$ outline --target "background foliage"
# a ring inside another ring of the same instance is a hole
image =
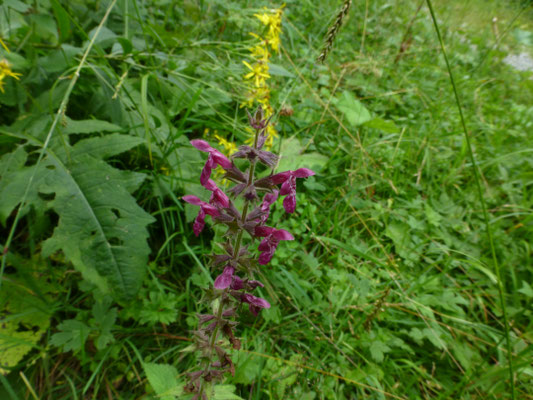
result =
[[[198,181],[202,155],[190,149],[188,139],[216,134],[241,144],[248,136],[243,108],[247,84],[243,80],[253,36],[262,26],[253,14],[282,4],[215,1],[120,0],[116,1],[4,0],[0,5],[0,37],[10,51],[2,47],[0,57],[8,61],[21,80],[6,77],[0,99],[0,229],[2,246],[13,233],[0,273],[0,398],[79,399],[182,398],[183,374],[196,363],[189,351],[189,331],[196,326],[196,313],[205,311],[201,290],[212,282],[207,258],[218,229],[194,238],[191,224],[195,212],[178,199],[185,193],[205,195]],[[268,284],[263,294],[274,306],[258,319],[245,317],[239,326],[245,348],[234,355],[238,371],[214,395],[219,399],[463,398],[468,399],[510,398],[507,355],[497,283],[472,170],[448,76],[428,10],[423,2],[383,0],[355,2],[324,66],[315,63],[325,33],[342,2],[287,1],[283,16],[281,52],[270,59],[270,103],[278,113],[276,150],[282,155],[279,169],[313,168],[318,174],[304,182],[298,198],[299,218],[288,220],[278,208],[273,216],[298,239],[279,246],[276,258],[264,272]],[[477,160],[504,285],[518,398],[529,398],[533,384],[532,351],[532,170],[533,84],[531,71],[519,72],[501,61],[506,55],[532,51],[533,15],[527,1],[449,1],[434,4],[462,101]],[[89,42],[94,45],[82,64]],[[72,93],[68,86],[77,77]]]

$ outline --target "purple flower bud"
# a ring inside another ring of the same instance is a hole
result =
[[[218,188],[216,184],[212,179],[208,179],[208,180],[204,186],[207,190],[211,191],[212,193],[210,200],[210,203],[220,208],[229,208],[229,198],[222,190]]]
[[[251,127],[257,130],[261,130],[265,128],[269,121],[264,119],[264,114],[263,110],[261,106],[259,106],[253,116],[246,110],[249,119],[249,123]]]
[[[215,289],[222,290],[228,288],[232,283],[233,279],[233,275],[235,271],[235,268],[231,266],[227,266],[224,270],[223,273],[216,278],[214,284]]]
[[[220,212],[214,206],[202,201],[198,197],[191,195],[187,195],[183,196],[183,200],[191,204],[195,205],[200,206],[200,210],[196,219],[193,225],[193,230],[195,235],[198,236],[203,229],[205,225],[205,215],[211,215],[212,217],[216,217],[220,215]]]
[[[241,296],[242,301],[249,304],[249,308],[252,313],[256,316],[257,316],[261,308],[262,309],[267,309],[271,307],[271,305],[265,299],[254,296],[246,293]]]
[[[259,226],[255,228],[255,236],[262,237],[266,237],[262,241],[258,247],[258,249],[261,253],[258,260],[259,264],[264,265],[268,264],[272,258],[276,249],[278,245],[281,240],[294,240],[294,237],[287,231],[283,229],[276,229],[271,227],[263,226]]]
[[[292,213],[295,211],[296,201],[296,178],[303,178],[311,176],[315,174],[312,170],[305,168],[301,168],[294,171],[287,171],[273,175],[269,179],[275,184],[282,184],[280,192],[281,195],[288,196],[283,200],[283,205],[287,213]]]
[[[210,314],[200,314],[198,315],[199,323],[201,324],[205,323],[209,321],[210,321],[215,318],[215,316]]]
[[[210,153],[205,165],[202,171],[200,180],[201,184],[205,186],[211,175],[212,170],[218,165],[227,170],[231,169],[232,165],[231,161],[227,157],[217,150],[211,147],[206,141],[198,139],[190,141],[191,145],[201,151]]]
[[[259,281],[255,280],[251,280],[247,282],[247,286],[251,289],[249,290],[253,290],[258,287],[264,287],[264,284]]]
[[[244,285],[243,280],[239,277],[236,275],[234,275],[232,284],[231,285],[231,289],[235,290],[239,290],[243,289]]]

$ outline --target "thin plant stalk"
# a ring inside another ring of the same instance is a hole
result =
[[[498,261],[495,248],[486,204],[483,195],[483,191],[481,187],[478,167],[473,152],[471,143],[462,109],[462,105],[459,96],[456,85],[450,65],[434,11],[431,0],[426,0],[440,45],[444,58],[454,94],[456,104],[458,109],[466,143],[467,143],[468,155],[472,164],[475,182],[479,198],[481,204],[484,221],[489,242],[494,269],[497,276],[497,281],[499,296],[503,317],[505,338],[507,350],[507,357],[512,399],[516,400],[512,355],[507,312],[505,302],[504,289]]]

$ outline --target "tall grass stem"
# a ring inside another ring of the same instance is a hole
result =
[[[482,209],[484,221],[491,251],[492,260],[497,278],[498,289],[504,322],[504,331],[507,350],[508,369],[510,378],[511,394],[513,400],[516,400],[512,355],[509,331],[509,327],[506,307],[505,303],[504,288],[494,244],[487,208],[483,195],[483,191],[480,182],[480,178],[477,164],[473,153],[471,141],[468,133],[460,99],[449,61],[432,4],[431,0],[426,0],[440,45],[444,58],[451,83],[465,138],[467,145],[468,155],[472,164],[475,182]]]

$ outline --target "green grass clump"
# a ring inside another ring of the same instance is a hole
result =
[[[298,239],[279,246],[276,257],[263,272],[267,285],[263,294],[273,306],[257,319],[245,317],[237,328],[244,346],[233,354],[237,370],[216,392],[215,398],[272,399],[467,399],[512,398],[509,359],[512,363],[516,398],[528,398],[533,382],[531,364],[533,277],[531,266],[532,208],[533,89],[532,72],[519,72],[501,61],[509,54],[533,53],[533,14],[526,1],[434,1],[434,12],[449,61],[448,70],[429,10],[423,2],[354,1],[324,65],[316,64],[328,27],[342,4],[288,1],[284,9],[281,53],[272,57],[269,83],[279,139],[273,146],[282,156],[279,169],[312,168],[318,172],[299,187],[297,218],[287,219],[279,206],[271,216]],[[188,346],[198,313],[203,313],[202,290],[213,282],[207,256],[212,250],[209,229],[197,239],[192,233],[193,211],[179,200],[184,193],[202,194],[198,180],[202,157],[189,149],[188,140],[213,131],[239,144],[246,140],[244,61],[261,26],[253,14],[282,4],[206,1],[53,1],[30,4],[6,0],[0,7],[0,36],[8,49],[0,50],[20,79],[5,78],[0,100],[0,242],[10,248],[2,260],[0,300],[0,399],[184,398],[179,389],[196,361]],[[138,249],[135,260],[122,253],[112,265],[103,244]],[[453,75],[470,144],[466,138],[450,79]],[[101,232],[90,227],[101,221]],[[494,241],[487,239],[487,222]],[[487,208],[485,220],[480,193]]]

